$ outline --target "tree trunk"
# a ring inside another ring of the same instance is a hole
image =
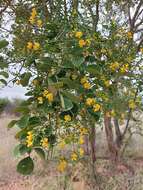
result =
[[[92,126],[91,129],[90,139],[91,151],[92,162],[94,163],[96,160],[96,146],[95,142],[96,134],[95,126]]]
[[[116,144],[119,149],[121,148],[122,142],[122,136],[119,125],[118,120],[119,119],[114,118],[114,124],[116,136]]]
[[[118,161],[118,149],[115,143],[114,142],[112,127],[111,122],[111,117],[105,115],[104,118],[104,122],[106,135],[108,146],[109,153],[110,159],[111,161],[116,162]]]

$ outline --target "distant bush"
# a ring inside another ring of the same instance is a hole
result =
[[[11,103],[10,102],[7,98],[1,98],[0,101],[0,114],[4,111],[6,106]]]
[[[24,100],[16,98],[11,100],[10,100],[6,98],[0,98],[0,114],[4,113],[3,112],[7,114],[14,115],[12,114],[19,116],[19,114],[16,110],[16,108],[22,105],[24,101]]]

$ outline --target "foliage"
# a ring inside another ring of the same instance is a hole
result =
[[[35,0],[31,1],[19,1],[15,5],[15,21],[12,27],[12,48],[9,54],[9,61],[19,69],[11,73],[16,77],[12,80],[15,84],[27,87],[28,91],[27,94],[28,98],[24,105],[18,110],[24,115],[18,120],[10,124],[10,128],[15,125],[19,127],[19,132],[15,135],[21,145],[27,146],[27,150],[28,156],[36,148],[40,148],[48,152],[52,152],[54,147],[59,146],[62,148],[69,144],[75,145],[70,157],[66,157],[61,150],[61,156],[58,169],[62,172],[67,166],[67,162],[75,163],[83,158],[84,152],[83,146],[85,135],[91,141],[96,139],[93,138],[93,129],[97,124],[101,123],[104,117],[109,118],[114,118],[121,122],[125,120],[129,121],[133,110],[138,108],[139,109],[141,105],[142,80],[143,72],[142,66],[143,52],[141,28],[137,21],[140,20],[140,13],[142,5],[140,1],[136,11],[137,16],[132,18],[125,8],[126,4],[130,11],[134,2],[118,1],[89,1],[84,0],[80,1],[76,0],[68,3],[65,1],[53,1],[49,3],[42,1]],[[137,32],[141,39],[136,40]],[[22,166],[19,162],[18,168]],[[21,173],[22,169],[18,169]],[[96,14],[93,13],[96,9]],[[24,159],[31,159],[29,157]]]

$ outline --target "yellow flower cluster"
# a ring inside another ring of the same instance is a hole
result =
[[[80,39],[82,40],[79,40],[79,45],[81,48],[85,46],[86,45],[86,41],[84,39]]]
[[[86,105],[89,106],[93,106],[95,103],[95,99],[93,98],[87,98],[86,101]]]
[[[47,148],[49,143],[48,142],[48,138],[44,138],[41,140],[41,144],[43,148]]]
[[[73,161],[77,161],[78,157],[78,156],[74,151],[71,155],[71,160]]]
[[[75,34],[76,39],[77,38],[81,38],[83,35],[83,34],[81,31],[77,31]]]
[[[136,108],[136,104],[135,104],[134,100],[130,100],[129,103],[129,108],[131,109],[135,109]]]
[[[59,170],[57,171],[64,172],[67,167],[67,161],[65,159],[61,159],[57,168]]]
[[[130,39],[134,38],[133,37],[133,33],[130,31],[127,32],[127,37]]]
[[[87,98],[86,101],[86,105],[88,106],[92,106],[93,107],[93,111],[96,112],[100,110],[101,108],[100,104],[96,103],[95,99],[93,98]]]
[[[72,118],[71,117],[70,115],[65,115],[64,118],[65,122],[70,122]]]
[[[79,143],[80,145],[84,144],[84,136],[82,134],[79,138]]]
[[[33,144],[33,132],[31,131],[30,130],[27,134],[26,141],[27,147],[31,147]]]
[[[40,29],[42,26],[42,20],[40,19],[36,20],[37,12],[35,8],[33,8],[30,16],[29,21],[31,24],[35,24],[36,22],[36,24]]]
[[[35,19],[37,15],[37,12],[35,8],[33,8],[31,14],[30,19],[29,17],[29,21],[32,25],[33,24],[35,23]]]
[[[115,70],[119,69],[119,63],[117,62],[115,62],[110,65],[110,69],[113,71],[117,71]]]
[[[52,93],[47,90],[44,90],[43,95],[43,97],[47,98],[49,102],[53,102],[54,97]]]
[[[80,83],[82,84],[85,89],[89,90],[91,87],[91,85],[88,81],[87,77],[86,76],[82,78],[81,79]]]
[[[79,148],[79,155],[82,157],[84,154],[84,149],[83,148]]]
[[[97,103],[93,105],[93,110],[94,112],[98,112],[101,108],[101,106]]]
[[[123,73],[127,72],[129,69],[129,64],[127,64],[123,65],[120,69],[120,72]]]
[[[88,134],[88,129],[87,129],[83,127],[81,128],[80,129],[80,133],[81,135],[85,135]]]
[[[38,97],[37,99],[39,104],[43,104],[43,97]]]
[[[36,51],[40,49],[41,45],[40,47],[40,43],[36,42],[32,43],[34,42],[28,42],[27,45],[27,49],[32,50],[32,49]]]

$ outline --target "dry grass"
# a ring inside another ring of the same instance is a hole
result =
[[[34,156],[35,161],[36,165],[34,172],[31,176],[26,177],[22,176],[16,172],[16,165],[19,159],[14,157],[13,152],[14,147],[17,143],[14,136],[16,129],[8,131],[6,127],[11,118],[0,118],[0,190],[94,190],[99,189],[90,185],[92,184],[91,177],[91,169],[85,161],[84,166],[81,164],[77,165],[74,169],[69,168],[67,175],[61,175],[57,173],[55,163],[53,162],[48,163],[45,167],[38,157]],[[96,169],[98,173],[98,181],[101,189],[108,190],[143,190],[143,160],[142,159],[138,160],[132,160],[128,162],[134,169],[135,173],[133,174],[123,166],[119,165],[117,169],[113,169],[114,165],[110,165],[109,161],[105,160],[98,160],[96,164]],[[134,136],[127,150],[128,154],[143,156],[143,139],[137,136]],[[97,146],[98,154],[103,155],[101,149],[105,151],[106,147],[103,142],[106,136],[102,136],[99,132],[98,136],[99,140]]]

